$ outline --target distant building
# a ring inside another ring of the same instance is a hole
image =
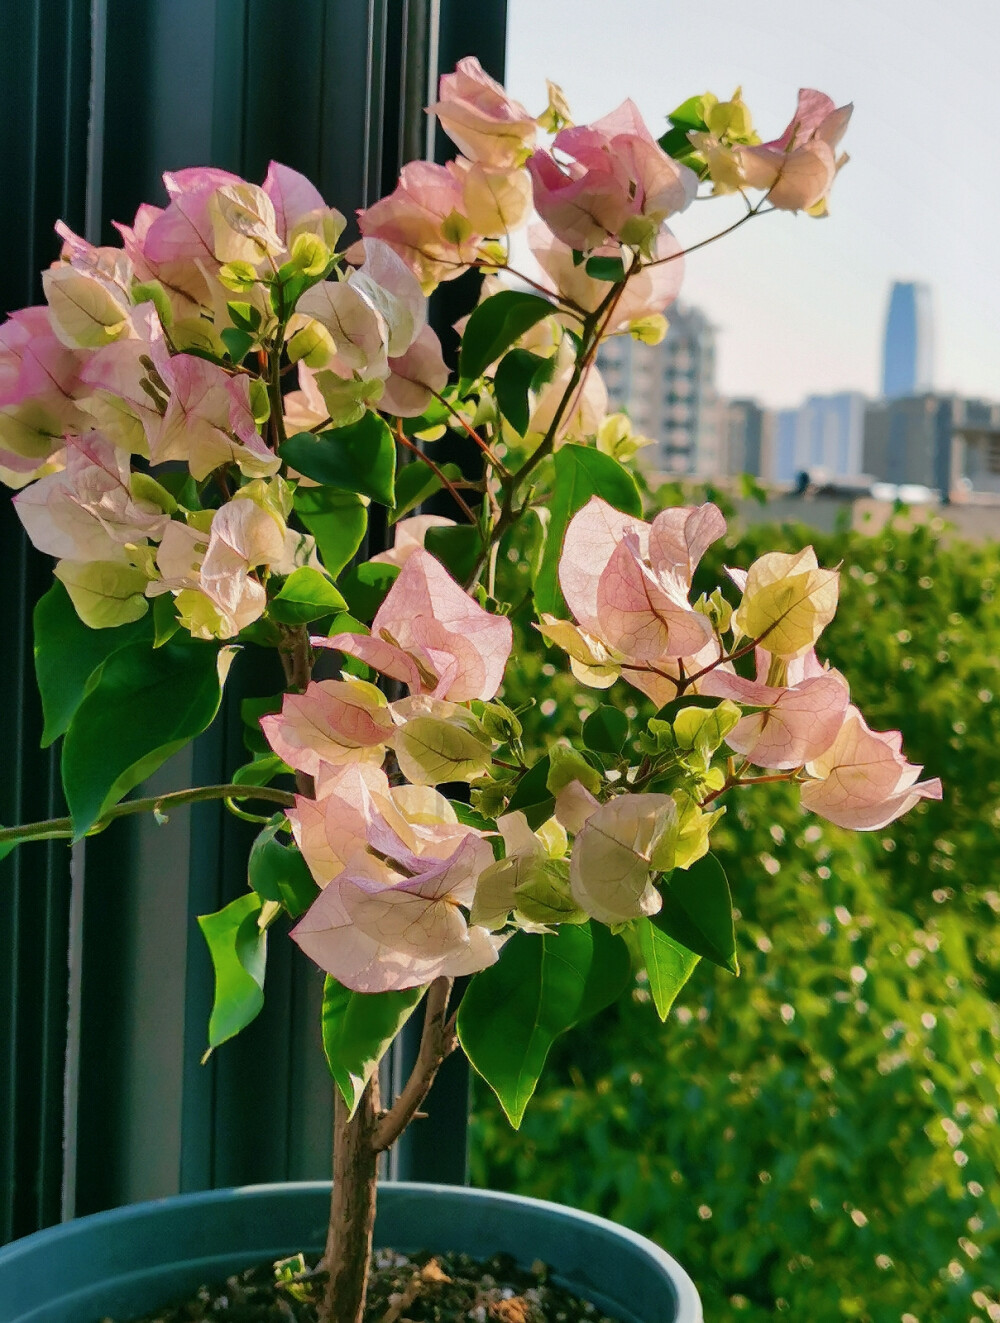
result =
[[[897,485],[917,484],[939,491],[944,499],[965,499],[977,493],[1000,493],[1000,404],[927,393],[915,397],[877,402],[868,406],[865,418],[863,459],[865,470],[879,480]]]
[[[815,473],[820,471],[829,478],[853,478],[865,471],[862,464],[866,399],[858,392],[843,392],[828,396],[811,396],[798,408],[781,410],[776,413],[772,470],[764,475],[772,480],[784,483],[795,482],[801,472]]]
[[[959,473],[960,491],[954,495],[964,497],[981,493],[1000,494],[1000,404],[988,405],[980,401],[969,401],[966,405],[963,417],[956,425],[954,433],[955,465]]]
[[[929,391],[932,385],[932,338],[933,334],[931,292],[928,285],[912,282],[895,282],[891,289],[886,319],[883,353],[882,395],[887,399],[910,397]]]
[[[715,385],[715,330],[700,310],[676,306],[670,310],[668,334],[660,345],[644,345],[623,334],[602,343],[597,362],[608,388],[610,408],[627,412],[636,431],[653,439],[656,445],[641,452],[646,466],[663,473],[717,475],[720,469],[721,408]]]
[[[759,478],[771,478],[774,459],[775,412],[750,399],[737,399],[725,402],[722,409],[723,443],[721,449],[720,473],[728,475],[750,474]]]

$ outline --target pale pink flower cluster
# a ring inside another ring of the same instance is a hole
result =
[[[850,700],[846,679],[817,660],[814,645],[837,608],[838,573],[820,568],[811,547],[795,555],[767,553],[745,572],[730,571],[744,597],[732,616],[732,651],[756,654],[757,679],[740,676],[722,646],[723,629],[713,623],[710,604],[689,602],[693,573],[705,549],[725,533],[725,520],[713,504],[664,510],[649,524],[617,511],[595,496],[568,524],[558,579],[574,623],[543,614],[539,628],[548,640],[567,651],[575,674],[584,684],[606,688],[620,676],[661,706],[684,691],[712,695],[751,709],[726,736],[727,744],[752,766],[776,770],[802,769],[802,802],[808,809],[842,826],[865,830],[880,828],[924,798],[941,798],[940,780],[916,781],[921,769],[908,764],[901,753],[899,734],[871,732]]]
[[[537,150],[529,160],[536,210],[559,241],[578,251],[590,251],[614,240],[637,247],[647,247],[667,218],[686,209],[696,195],[699,180],[692,170],[669,157],[656,142],[634,104],[628,100],[615,111],[590,125],[562,129],[554,138],[551,151]]]
[[[125,248],[94,247],[59,223],[63,254],[42,276],[47,305],[16,311],[0,329],[0,479],[21,490],[14,505],[35,546],[58,559],[57,571],[85,623],[104,628],[140,618],[152,597],[173,593],[179,619],[196,637],[229,639],[260,617],[267,604],[261,576],[317,565],[313,539],[287,527],[291,493],[279,476],[281,460],[262,432],[270,407],[263,381],[239,366],[227,367],[221,332],[232,327],[227,302],[237,298],[258,320],[261,336],[279,327],[265,283],[283,262],[320,274],[329,266],[344,222],[303,176],[273,162],[260,188],[216,168],[190,169],[166,175],[167,206],[142,206],[131,226],[119,226]],[[375,239],[364,242],[361,266],[344,269],[342,279],[312,281],[283,329],[290,354],[300,362],[320,423],[332,426],[355,420],[373,400],[399,415],[419,414],[448,379],[439,344],[426,322],[426,299],[410,270],[388,246]],[[184,463],[196,484],[234,469],[241,487],[218,509],[184,511],[155,478],[159,465]],[[285,403],[290,431],[303,407],[294,392]],[[135,472],[134,456],[150,471]]]
[[[311,642],[356,658],[409,687],[409,696],[391,702],[376,686],[353,677],[313,682],[260,723],[271,746],[287,766],[313,779],[314,794],[299,794],[289,816],[294,836],[321,894],[294,931],[295,939],[320,966],[352,989],[374,991],[416,987],[437,975],[470,973],[494,962],[510,925],[532,931],[591,918],[612,925],[660,911],[662,874],[688,866],[706,852],[718,810],[708,811],[712,793],[636,793],[616,787],[604,803],[571,772],[556,779],[554,817],[536,833],[518,811],[496,819],[504,854],[496,861],[484,831],[461,822],[436,786],[455,781],[478,782],[492,767],[494,742],[472,708],[498,691],[512,646],[509,622],[482,609],[421,546],[429,523],[416,518],[399,533],[401,570],[373,621],[371,635],[339,634]],[[803,806],[838,825],[864,830],[881,828],[924,798],[940,798],[940,781],[923,781],[902,755],[899,734],[872,732],[850,700],[845,678],[819,662],[813,645],[836,607],[837,573],[820,569],[810,548],[796,555],[769,553],[744,572],[729,572],[744,592],[735,613],[715,598],[690,605],[691,582],[703,553],[725,530],[725,520],[713,504],[665,510],[649,525],[593,499],[568,525],[560,566],[560,584],[577,623],[543,617],[542,632],[568,650],[581,680],[602,685],[620,675],[661,704],[687,688],[720,699],[725,745],[743,759],[736,784],[748,768],[785,772],[800,785]],[[757,679],[740,674],[735,662],[755,652]],[[387,755],[404,782],[392,786],[383,768]]]
[[[829,194],[836,176],[848,159],[846,154],[837,155],[837,148],[847,128],[853,109],[852,104],[837,108],[830,97],[814,89],[801,89],[795,114],[781,136],[766,143],[753,142],[727,143],[711,133],[697,132],[690,135],[692,144],[704,157],[717,191],[729,192],[736,188],[764,190],[771,206],[781,210],[806,211],[813,215],[826,214]]]
[[[462,825],[448,801],[435,789],[405,785],[391,787],[382,769],[358,762],[333,771],[322,779],[315,800],[301,797],[289,814],[296,840],[322,891],[291,934],[307,955],[346,986],[365,993],[423,986],[439,976],[469,974],[495,963],[502,940],[468,918],[478,878],[494,860],[491,846],[476,829]]]
[[[501,85],[487,75],[473,56],[460,61],[455,72],[440,79],[440,100],[429,108],[463,154],[445,166],[419,161],[404,166],[396,190],[359,214],[362,235],[377,237],[391,245],[412,268],[428,292],[441,281],[456,278],[476,260],[484,240],[506,236],[527,222],[532,203],[530,178],[523,166],[534,145],[538,125],[523,106],[509,97]]]
[[[272,748],[288,766],[313,778],[316,797],[299,795],[289,816],[298,845],[322,893],[292,934],[304,950],[345,985],[364,992],[420,986],[440,974],[468,974],[495,961],[501,942],[484,927],[467,921],[479,875],[494,861],[491,847],[479,831],[460,824],[452,807],[433,785],[480,777],[490,766],[493,746],[467,703],[494,697],[512,647],[511,623],[482,609],[425,550],[413,549],[374,620],[371,635],[338,634],[312,643],[358,657],[409,687],[409,696],[391,703],[375,686],[352,678],[311,682],[303,694],[287,694],[280,713],[262,718],[261,726]],[[390,787],[381,765],[389,748],[409,784]]]

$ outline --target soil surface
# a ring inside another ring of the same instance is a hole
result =
[[[538,1261],[528,1273],[503,1254],[482,1262],[459,1254],[406,1256],[390,1250],[375,1251],[364,1323],[619,1323],[588,1302],[579,1299],[549,1281],[547,1267]],[[128,1323],[298,1323],[314,1323],[325,1277],[314,1260],[299,1255],[271,1264],[264,1264],[228,1278],[225,1282],[199,1288],[193,1296]]]

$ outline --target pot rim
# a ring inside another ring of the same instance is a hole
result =
[[[490,1208],[537,1213],[548,1221],[565,1225],[568,1230],[584,1226],[629,1246],[663,1271],[675,1296],[675,1323],[703,1323],[701,1304],[694,1282],[672,1255],[643,1235],[606,1218],[558,1203],[507,1192],[462,1186],[406,1181],[385,1181],[379,1183],[378,1196],[389,1195],[389,1202],[438,1196],[467,1206],[470,1214]],[[97,1228],[150,1220],[169,1210],[176,1213],[230,1203],[235,1199],[248,1205],[282,1196],[293,1198],[298,1194],[328,1195],[331,1181],[303,1181],[253,1184],[166,1196],[126,1205],[68,1220],[0,1247],[0,1270],[15,1268],[19,1258],[28,1259],[38,1248],[67,1244]],[[561,1273],[556,1263],[554,1275],[562,1281],[573,1282],[571,1267]]]

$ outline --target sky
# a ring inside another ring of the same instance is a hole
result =
[[[563,86],[576,123],[595,119],[631,96],[657,136],[666,128],[666,114],[689,96],[710,90],[725,100],[739,84],[764,141],[779,135],[793,114],[799,86],[817,88],[856,108],[842,147],[852,158],[834,184],[829,219],[779,213],[761,217],[689,258],[682,299],[703,309],[718,329],[718,387],[729,396],[752,396],[771,406],[795,405],[808,394],[852,389],[876,396],[881,376],[881,343],[890,283],[895,279],[926,281],[932,288],[934,311],[934,388],[1000,400],[1000,147],[996,128],[997,60],[1000,55],[1000,2],[990,0],[713,0],[711,4],[658,0],[510,0],[506,87],[536,114],[544,107],[546,77]],[[685,245],[721,229],[744,209],[738,197],[696,203],[671,224]]]

